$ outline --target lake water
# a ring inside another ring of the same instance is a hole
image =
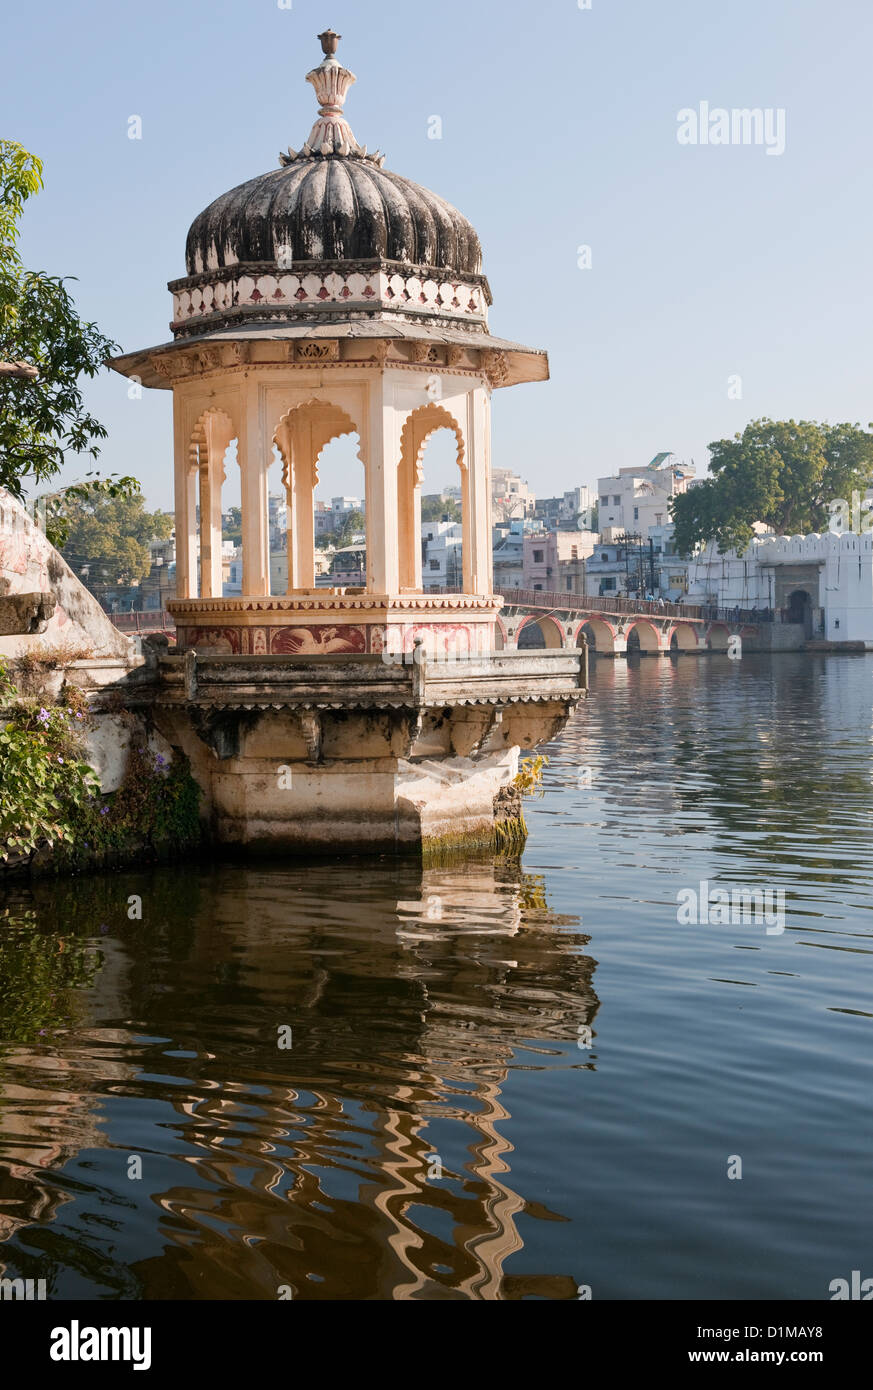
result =
[[[36,888],[5,900],[0,918],[0,1272],[48,1279],[50,1297],[322,1299],[573,1299],[588,1285],[594,1298],[828,1299],[831,1279],[873,1273],[873,872],[873,658],[795,656],[594,662],[591,698],[549,753],[544,798],[527,803],[530,837],[521,865],[495,860],[424,871],[391,863],[167,869]],[[768,920],[678,922],[676,900],[701,886],[767,891]]]

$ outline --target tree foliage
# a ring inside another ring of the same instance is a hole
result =
[[[364,513],[358,509],[354,509],[345,514],[342,525],[336,533],[336,545],[341,548],[353,544],[356,536],[365,530],[365,520]]]
[[[700,544],[715,539],[720,554],[732,549],[744,550],[753,536],[755,522],[769,526],[777,535],[825,531],[828,527],[830,503],[839,498],[850,499],[853,489],[865,492],[873,474],[873,434],[856,424],[758,420],[750,422],[741,434],[709,444],[711,476],[671,501],[671,514],[675,525],[674,542],[677,554],[690,556]]]
[[[167,539],[173,530],[173,517],[160,511],[149,512],[138,486],[132,479],[123,479],[116,483],[84,485],[66,490],[63,520],[66,534],[61,553],[78,575],[87,567],[87,584],[130,584],[144,578],[151,569],[150,541]],[[123,489],[122,484],[132,484],[135,489]]]
[[[77,723],[85,716],[77,705],[41,707],[39,703],[20,700],[4,663],[0,661],[0,861],[31,854],[41,845],[72,840],[74,822],[90,798],[99,792],[99,780],[84,758],[84,747]]]
[[[462,511],[460,505],[453,498],[443,498],[438,495],[430,495],[422,498],[421,507],[421,521],[441,521],[445,517],[452,522],[460,523],[462,519]]]
[[[42,162],[13,141],[0,141],[0,360],[26,362],[38,368],[39,376],[33,379],[0,376],[0,484],[21,499],[26,480],[43,481],[58,474],[69,453],[97,457],[106,430],[85,407],[80,378],[95,377],[117,346],[93,324],[80,320],[63,278],[25,269],[18,253],[19,223],[26,201],[42,188]]]

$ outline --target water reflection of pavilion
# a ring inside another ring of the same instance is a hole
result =
[[[562,1220],[513,1189],[506,1083],[513,1069],[568,1066],[567,1047],[594,1017],[593,961],[580,950],[587,940],[547,909],[540,888],[511,867],[490,862],[448,869],[368,868],[366,877],[333,870],[228,870],[202,878],[182,957],[169,931],[158,942],[132,938],[126,1013],[145,1033],[171,1041],[142,1057],[142,1072],[176,1079],[162,1088],[164,1149],[191,1174],[151,1192],[163,1253],[142,1259],[128,1247],[124,1256],[146,1297],[275,1298],[280,1284],[305,1298],[430,1298],[573,1297],[571,1270],[532,1277],[506,1275],[503,1263],[524,1245],[517,1218]],[[293,1027],[293,1050],[280,1052],[275,1041],[280,1024]],[[435,1152],[445,1167],[442,1181],[427,1176]],[[588,1054],[573,1050],[569,1065],[588,1065]],[[188,1084],[176,1085],[183,1064]]]

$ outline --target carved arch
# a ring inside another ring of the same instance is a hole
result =
[[[221,408],[211,407],[202,413],[193,429],[189,446],[189,490],[187,496],[187,526],[193,534],[196,494],[199,487],[200,523],[200,597],[216,597],[222,594],[222,486],[226,480],[225,463],[226,453],[236,432],[231,416]]]
[[[225,441],[224,446],[219,455],[221,466],[221,484],[226,480],[224,461],[227,448],[236,434],[232,419],[223,409],[211,407],[201,414],[193,430],[189,446],[189,465],[191,469],[201,469],[204,465],[204,454],[210,463],[213,448],[220,447],[221,441]]]
[[[419,490],[423,481],[422,461],[425,447],[431,435],[444,427],[453,433],[457,447],[457,460],[463,483],[463,528],[464,545],[468,540],[468,474],[465,438],[460,424],[447,408],[434,402],[412,410],[402,426],[397,474],[397,501],[399,536],[399,576],[401,591],[416,592],[422,589],[421,558],[421,522],[419,502]]]
[[[291,407],[280,419],[271,437],[283,462],[282,479],[287,501],[288,592],[309,591],[315,587],[313,496],[319,480],[318,465],[325,448],[334,438],[360,433],[359,427],[345,409],[329,401],[312,398]],[[360,444],[357,456],[364,462]]]
[[[360,434],[359,427],[344,409],[329,402],[313,398],[291,407],[280,419],[273,433],[273,442],[279,450],[283,462],[282,483],[287,489],[291,484],[294,444],[294,426],[308,425],[311,430],[310,442],[313,490],[319,483],[318,465],[325,448],[333,439],[352,434]],[[359,447],[358,457],[363,464],[363,456]]]
[[[419,407],[410,413],[405,422],[401,434],[401,468],[404,463],[411,463],[416,486],[420,486],[423,481],[422,461],[425,447],[431,435],[438,429],[447,428],[454,433],[457,444],[457,463],[463,473],[467,468],[466,447],[462,429],[456,418],[445,407],[432,403]]]

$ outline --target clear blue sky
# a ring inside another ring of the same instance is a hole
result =
[[[479,229],[493,295],[492,331],[550,351],[552,382],[499,391],[494,395],[494,463],[515,468],[545,495],[670,449],[704,466],[707,444],[760,415],[868,421],[873,414],[870,362],[873,85],[870,80],[873,8],[867,0],[593,0],[589,11],[568,0],[451,0],[429,5],[387,0],[294,0],[290,10],[271,0],[155,0],[145,4],[44,2],[5,8],[1,131],[44,158],[46,188],[27,211],[22,248],[29,266],[76,277],[78,308],[129,350],[167,341],[171,305],[165,282],[183,274],[185,233],[196,212],[233,185],[276,166],[279,148],[299,148],[311,127],[316,101],[303,75],[321,59],[315,35],[330,24],[345,36],[339,54],[358,76],[345,108],[358,140],[386,151],[388,167],[430,187],[458,206]],[[155,391],[131,403],[123,379],[108,373],[87,395],[109,430],[101,467],[139,475],[152,505],[172,506],[171,393]],[[785,108],[786,151],[775,158],[760,147],[681,146],[677,141],[677,112],[705,100],[712,106]],[[360,467],[341,454],[321,493],[360,492]],[[131,114],[143,118],[143,140],[126,138]],[[592,269],[577,269],[578,245],[592,246]],[[430,482],[454,481],[437,454]],[[431,115],[443,119],[443,140],[426,138]],[[742,400],[728,399],[728,377],[742,376]]]

